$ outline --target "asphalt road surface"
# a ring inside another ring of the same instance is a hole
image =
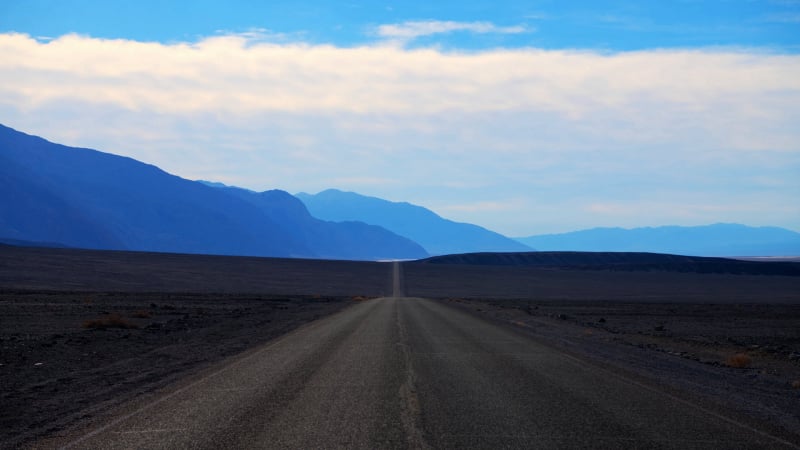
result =
[[[57,443],[64,448],[531,448],[771,448],[797,448],[756,429],[634,381],[628,380],[533,341],[525,335],[426,299],[397,297],[366,301],[290,333],[213,372],[162,394],[159,398],[130,407],[105,424]],[[394,295],[402,294],[402,273],[399,264],[393,264]]]

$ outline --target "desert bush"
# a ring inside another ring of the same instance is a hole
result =
[[[131,317],[138,318],[148,318],[152,317],[152,313],[150,311],[146,310],[139,310],[132,313]]]
[[[725,362],[725,365],[736,368],[744,368],[749,367],[752,361],[749,355],[745,353],[737,353],[728,357]]]
[[[800,389],[800,380],[796,380],[791,383],[791,387],[794,389]]]
[[[110,314],[104,317],[84,321],[82,327],[89,329],[99,329],[118,328],[129,329],[138,328],[138,326],[122,317],[118,314]]]

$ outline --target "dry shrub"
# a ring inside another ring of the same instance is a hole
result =
[[[752,362],[750,356],[745,353],[737,353],[728,357],[725,362],[725,365],[736,368],[744,368],[749,367]]]
[[[152,313],[150,311],[146,310],[140,310],[133,312],[130,317],[139,318],[150,318],[152,317]]]
[[[800,380],[796,380],[791,383],[791,387],[794,389],[800,389]]]
[[[122,317],[118,314],[110,314],[104,317],[84,321],[82,327],[89,329],[101,329],[116,328],[129,329],[138,328],[138,326]]]
[[[352,300],[357,301],[364,301],[368,299],[367,297],[361,296],[356,296],[352,297]]]

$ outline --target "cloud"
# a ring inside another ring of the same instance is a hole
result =
[[[795,24],[800,23],[800,13],[794,12],[786,12],[782,13],[775,13],[762,16],[761,19],[762,22],[776,23]]]
[[[526,33],[532,31],[528,28],[520,25],[503,27],[495,25],[489,22],[466,22],[444,21],[428,20],[426,21],[408,21],[396,24],[386,24],[378,26],[376,30],[376,35],[383,38],[405,41],[409,41],[420,37],[441,34],[456,32],[466,32],[482,34],[513,34]]]
[[[232,114],[250,114],[255,111],[437,114],[449,111],[475,112],[542,111],[579,121],[614,114],[636,123],[649,120],[643,112],[659,115],[658,121],[709,114],[740,119],[783,119],[800,93],[800,58],[795,56],[725,51],[665,51],[607,54],[571,51],[548,51],[533,49],[488,51],[474,54],[447,53],[429,49],[410,50],[379,46],[340,48],[334,46],[253,42],[248,36],[230,35],[207,38],[195,43],[166,44],[97,39],[70,34],[46,43],[18,34],[0,35],[0,50],[5,56],[0,63],[1,91],[22,98],[26,108],[58,101],[82,101],[120,105],[129,109],[177,113],[220,110]]]
[[[535,225],[552,222],[546,231],[556,231],[556,221],[591,224],[599,216],[584,205],[653,203],[670,209],[697,192],[711,192],[703,204],[734,205],[750,192],[759,192],[748,204],[766,206],[741,213],[743,223],[754,217],[800,228],[800,212],[793,206],[800,191],[800,128],[800,55],[729,49],[663,50],[613,53],[530,49],[499,49],[468,53],[398,47],[378,44],[347,48],[265,39],[266,31],[254,30],[244,34],[223,34],[191,42],[163,44],[68,35],[44,42],[23,34],[0,34],[0,123],[62,143],[96,148],[137,158],[187,178],[218,180],[254,189],[282,188],[294,192],[337,187],[448,210],[454,219],[474,222],[516,235],[533,234]],[[718,212],[695,209],[687,217],[719,222]],[[643,215],[617,213],[632,227]],[[648,217],[666,217],[672,212],[649,209]],[[515,208],[491,208],[505,203],[515,198]],[[737,221],[733,213],[724,220]]]

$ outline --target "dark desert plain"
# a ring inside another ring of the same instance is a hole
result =
[[[0,246],[0,445],[4,448],[311,448],[798,448],[800,444],[800,270],[796,262],[755,262],[616,254],[543,253],[534,260],[512,255],[471,255],[392,263],[211,256]]]

